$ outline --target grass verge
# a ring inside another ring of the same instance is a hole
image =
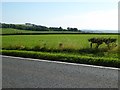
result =
[[[55,53],[51,52],[53,53],[47,52],[41,52],[31,51],[15,50],[1,50],[0,53],[1,51],[2,55],[19,56],[20,57],[31,58],[42,59],[46,59],[56,61],[68,62],[73,63],[89,64],[93,65],[106,66],[111,67],[115,67],[120,68],[120,60],[118,58],[114,58],[98,57],[93,57],[81,55],[75,55],[67,53]]]

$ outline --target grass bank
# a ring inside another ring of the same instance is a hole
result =
[[[112,58],[100,57],[93,57],[82,55],[73,54],[67,53],[62,53],[46,52],[41,52],[31,51],[15,50],[1,50],[2,54],[5,55],[16,56],[28,58],[44,59],[46,59],[56,61],[61,61],[66,62],[77,63],[86,64],[97,65],[102,66],[115,67],[119,68],[120,66],[120,60],[118,58],[114,58],[110,57]]]

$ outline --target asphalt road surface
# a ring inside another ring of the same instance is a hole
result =
[[[110,68],[106,68],[89,66],[78,64],[71,64],[55,62],[44,60],[38,60],[40,61],[30,59],[18,58],[2,56],[2,87],[5,88],[118,88],[118,69]]]

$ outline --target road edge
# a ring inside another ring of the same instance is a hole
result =
[[[110,67],[101,66],[93,65],[84,64],[74,63],[65,62],[57,61],[48,60],[40,59],[26,58],[20,57],[10,56],[4,55],[0,55],[2,57],[16,58],[21,60],[26,59],[24,60],[35,61],[45,62],[54,63],[64,64],[71,65],[78,65],[86,67],[91,67],[95,68],[108,69],[116,70],[120,70],[120,68]]]

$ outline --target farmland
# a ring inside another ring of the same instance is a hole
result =
[[[6,34],[4,35],[15,34],[36,34],[49,33],[81,33],[79,32],[66,31],[37,31],[27,30],[23,30],[10,28],[3,28],[1,29],[0,27],[0,34],[4,34],[2,35]]]
[[[0,33],[1,32],[0,34],[10,34],[21,33],[33,33],[34,31],[21,30],[9,28],[2,28],[4,29],[0,29]]]
[[[57,60],[71,62],[85,63],[99,65],[111,66],[118,67],[120,63],[120,60],[117,59],[119,58],[118,51],[118,46],[108,50],[108,47],[104,43],[97,49],[95,49],[95,45],[96,46],[94,43],[92,50],[90,47],[90,43],[88,41],[89,38],[97,37],[102,38],[100,37],[109,38],[116,38],[117,40],[117,46],[118,44],[118,35],[116,34],[43,34],[39,35],[6,35],[0,36],[1,38],[2,36],[2,44],[3,54],[18,56],[29,57],[33,58],[37,58]]]
[[[58,34],[54,35],[51,34],[47,35],[16,35],[6,36],[2,36],[2,48],[9,49],[12,47],[20,46],[24,46],[28,48],[31,48],[38,47],[38,49],[44,47],[45,47],[45,49],[54,50],[67,49],[72,51],[70,52],[77,50],[75,51],[80,50],[86,49],[86,50],[90,48],[90,43],[88,41],[89,38],[96,37],[110,37],[117,38],[118,40],[118,36],[116,35],[95,35],[79,34],[77,35],[73,34],[65,35],[67,34],[62,34],[56,35]],[[108,47],[104,44],[99,47],[102,49],[104,49]],[[60,44],[62,44],[62,47],[60,47]],[[93,49],[95,46],[94,44]]]
[[[39,31],[35,31],[25,30],[21,30],[10,28],[3,28],[1,29],[0,30],[0,34],[17,34],[30,33],[42,33]],[[44,32],[45,31],[41,32],[44,33]]]
[[[54,35],[51,34],[47,35],[16,35],[6,36],[2,36],[3,38],[2,37],[3,43],[3,47],[7,47],[11,45],[22,45],[26,46],[31,47],[39,45],[39,46],[43,46],[43,44],[46,44],[46,47],[49,48],[55,48],[53,49],[59,48],[59,43],[62,43],[63,44],[63,48],[79,49],[88,48],[89,48],[89,44],[88,39],[94,37],[110,37],[117,38],[118,40],[118,36],[116,35],[94,35],[80,34],[76,35],[72,34],[67,35],[65,34],[60,34],[56,35],[58,34]],[[102,46],[101,44],[101,47],[105,47],[104,43]]]

